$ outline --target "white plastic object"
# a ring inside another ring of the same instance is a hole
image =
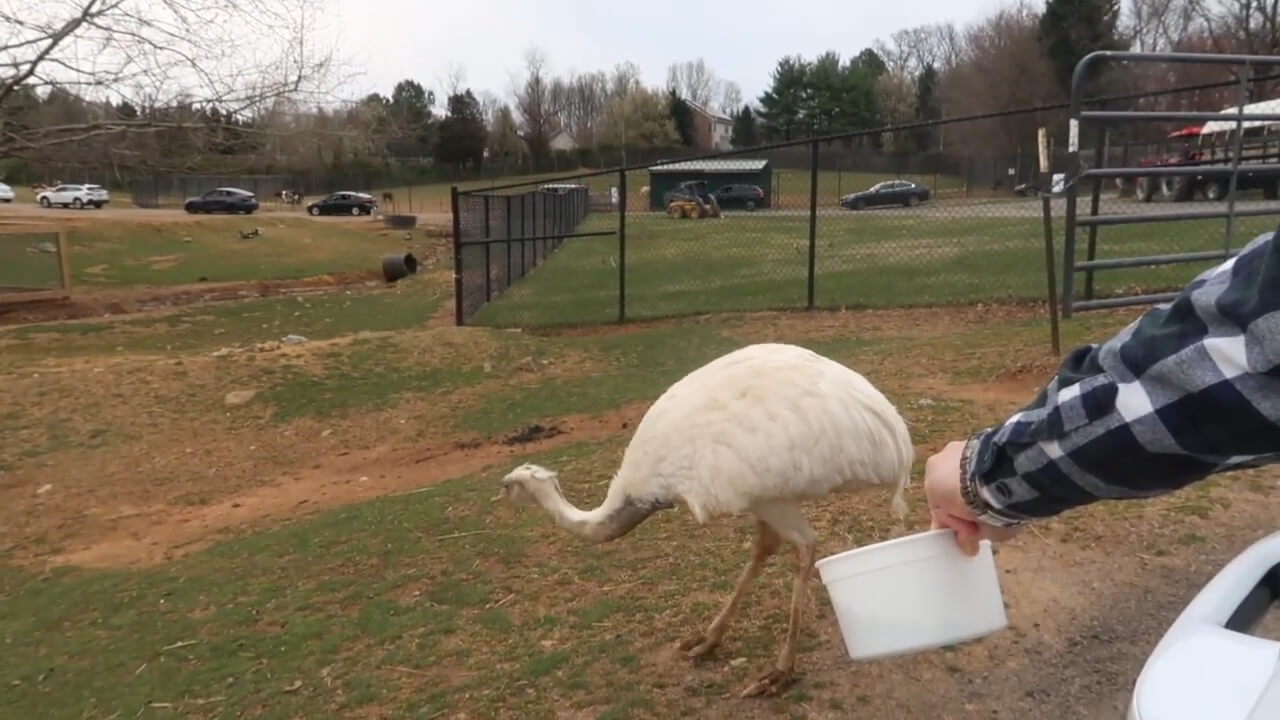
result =
[[[1128,720],[1259,720],[1280,718],[1280,643],[1227,628],[1228,621],[1280,561],[1280,531],[1257,541],[1225,565],[1188,604],[1150,654],[1136,682],[1128,711]]]
[[[827,556],[815,564],[829,595],[848,655],[854,660],[865,661],[918,652],[977,639],[1007,627],[1007,618],[989,540],[981,542],[977,556],[965,556],[956,545],[953,531],[941,528]]]

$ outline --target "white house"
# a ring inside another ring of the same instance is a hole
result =
[[[692,101],[686,100],[694,115],[694,129],[696,144],[699,149],[707,151],[731,150],[731,141],[733,126],[733,120],[719,112],[701,105]]]
[[[577,149],[577,144],[567,130],[561,129],[552,136],[549,142],[551,150],[556,151],[572,151]]]

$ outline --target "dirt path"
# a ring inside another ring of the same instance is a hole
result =
[[[381,271],[368,270],[328,274],[304,278],[239,282],[199,283],[158,287],[138,287],[106,288],[77,291],[69,300],[0,304],[0,326],[34,323],[128,314],[158,310],[196,303],[285,295],[370,284],[381,284]]]
[[[633,405],[600,415],[564,417],[550,426],[532,426],[510,436],[476,444],[445,443],[439,446],[409,448],[383,445],[357,452],[342,451],[317,460],[311,467],[288,472],[273,481],[199,507],[176,505],[159,496],[150,504],[120,508],[111,512],[113,531],[94,537],[68,537],[67,549],[46,559],[50,565],[70,564],[89,567],[120,567],[143,566],[165,561],[201,549],[219,538],[223,531],[258,526],[268,521],[289,519],[382,496],[411,492],[425,492],[440,482],[492,469],[495,473],[514,457],[585,441],[599,441],[627,431],[642,415],[647,405]],[[41,504],[41,513],[58,513],[57,500]],[[66,513],[78,512],[79,508],[67,507]]]

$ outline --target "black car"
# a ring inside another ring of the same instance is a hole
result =
[[[184,205],[185,212],[193,214],[200,213],[236,213],[251,214],[259,209],[259,203],[254,193],[242,189],[225,187],[211,190],[197,197],[188,199]]]
[[[377,202],[373,196],[365,193],[350,191],[335,192],[306,206],[308,213],[313,216],[337,214],[351,215],[355,216],[372,214],[377,209]]]
[[[764,190],[755,185],[737,184],[731,184],[719,188],[714,193],[718,203],[723,208],[739,207],[752,211],[759,207],[767,206]]]
[[[866,190],[845,195],[840,201],[841,206],[849,209],[860,210],[868,207],[893,205],[914,206],[929,199],[929,189],[915,182],[903,180],[891,180],[879,183]]]

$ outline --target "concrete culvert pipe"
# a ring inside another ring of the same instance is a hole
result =
[[[418,268],[418,261],[412,253],[394,254],[385,255],[382,260],[382,270],[385,281],[389,283],[395,282],[411,274],[415,274]]]

